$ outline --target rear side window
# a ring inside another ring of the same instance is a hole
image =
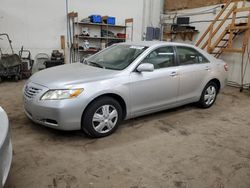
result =
[[[177,55],[179,60],[180,65],[198,64],[205,63],[209,63],[209,62],[201,53],[194,49],[189,47],[179,46],[176,47],[177,51]]]
[[[149,63],[153,64],[155,69],[159,69],[169,67],[175,66],[175,57],[173,47],[169,46],[165,47],[161,47],[153,51],[144,59],[142,63]]]

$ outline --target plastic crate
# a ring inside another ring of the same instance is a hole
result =
[[[102,18],[103,22],[107,24],[114,25],[116,24],[116,18],[115,17],[105,16],[103,17]]]
[[[94,23],[102,23],[102,17],[99,15],[92,15],[90,16],[89,17],[91,22]]]

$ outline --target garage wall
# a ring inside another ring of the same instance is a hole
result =
[[[13,45],[15,52],[19,51],[22,45],[26,48],[31,50],[33,57],[39,52],[51,53],[52,49],[60,49],[60,35],[67,35],[66,24],[66,5],[65,0],[45,0],[41,1],[27,0],[1,0],[0,11],[0,33],[5,32],[9,34],[13,42]],[[134,18],[134,40],[140,40],[145,27],[148,25],[159,26],[159,20],[161,8],[163,4],[163,0],[107,0],[103,1],[97,0],[93,0],[89,1],[85,0],[69,0],[69,11],[74,11],[78,12],[80,17],[83,18],[92,14],[111,15],[117,17],[117,24],[124,24],[125,18]],[[0,47],[6,49],[6,43],[5,45],[1,39],[0,43]]]
[[[22,45],[27,49],[31,49],[33,54],[39,52],[43,52],[50,53],[52,49],[60,48],[60,35],[65,35],[66,31],[65,4],[60,0],[47,1],[47,0],[42,1],[22,0],[1,0],[0,13],[0,33],[8,33],[13,42],[13,46],[16,53],[20,49]]]
[[[220,5],[213,5],[215,6],[210,6],[199,8],[182,10],[170,12],[170,10],[167,15],[166,13],[162,20],[166,23],[172,23],[172,19],[175,15],[177,12],[177,16],[189,16],[191,24],[189,25],[195,26],[198,31],[199,29],[199,34],[195,35],[194,40],[192,41],[185,41],[185,43],[188,43],[195,44],[196,42],[199,38],[204,32],[207,28],[211,22],[219,12],[221,10]],[[229,65],[230,70],[229,73],[229,80],[235,82],[240,83],[241,79],[240,75],[241,71],[241,54],[235,53],[224,53],[220,58],[226,61]],[[242,42],[242,35],[239,35],[234,42],[233,41],[235,47],[238,47],[242,45],[241,40]],[[245,83],[250,83],[250,64],[248,64],[248,69],[247,67],[246,72]],[[178,38],[174,41],[180,42],[184,42],[179,38]],[[247,15],[242,13],[237,16],[245,16]],[[245,60],[247,60],[247,52],[245,55]],[[228,20],[227,23],[231,23],[231,20]],[[248,2],[247,5],[250,6],[250,2]],[[244,20],[244,17],[243,19],[240,20]],[[227,10],[225,13],[226,14]],[[219,23],[218,21],[217,24]],[[227,25],[226,23],[225,26]],[[220,34],[219,32],[218,35]],[[249,43],[250,45],[250,40]]]

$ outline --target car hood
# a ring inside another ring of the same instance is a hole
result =
[[[74,63],[72,64],[68,64],[55,67],[46,69],[38,72],[33,75],[29,80],[30,81],[37,84],[44,86],[50,89],[58,89],[68,87],[72,87],[70,86],[74,85],[101,80],[111,78],[115,76],[117,74],[119,74],[119,71],[112,70],[100,68],[98,67],[89,66],[81,63]]]
[[[7,115],[4,110],[0,107],[0,151],[1,149],[1,148],[5,139],[6,139],[9,129],[9,121]]]

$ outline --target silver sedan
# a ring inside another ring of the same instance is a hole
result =
[[[6,179],[7,179],[11,164],[12,158],[12,147],[10,137],[9,123],[8,118],[6,114],[2,108],[0,106],[0,188],[1,188],[4,186]]]
[[[35,122],[52,128],[64,130],[82,130],[92,137],[101,137],[106,136],[114,132],[122,119],[128,119],[147,114],[195,102],[202,108],[206,108],[210,107],[214,104],[218,92],[225,86],[227,78],[227,64],[220,60],[215,58],[198,48],[191,45],[177,43],[159,42],[136,42],[134,43],[122,43],[114,45],[86,59],[81,63],[69,64],[41,71],[35,74],[28,80],[23,89],[24,107],[25,112],[28,117]]]

